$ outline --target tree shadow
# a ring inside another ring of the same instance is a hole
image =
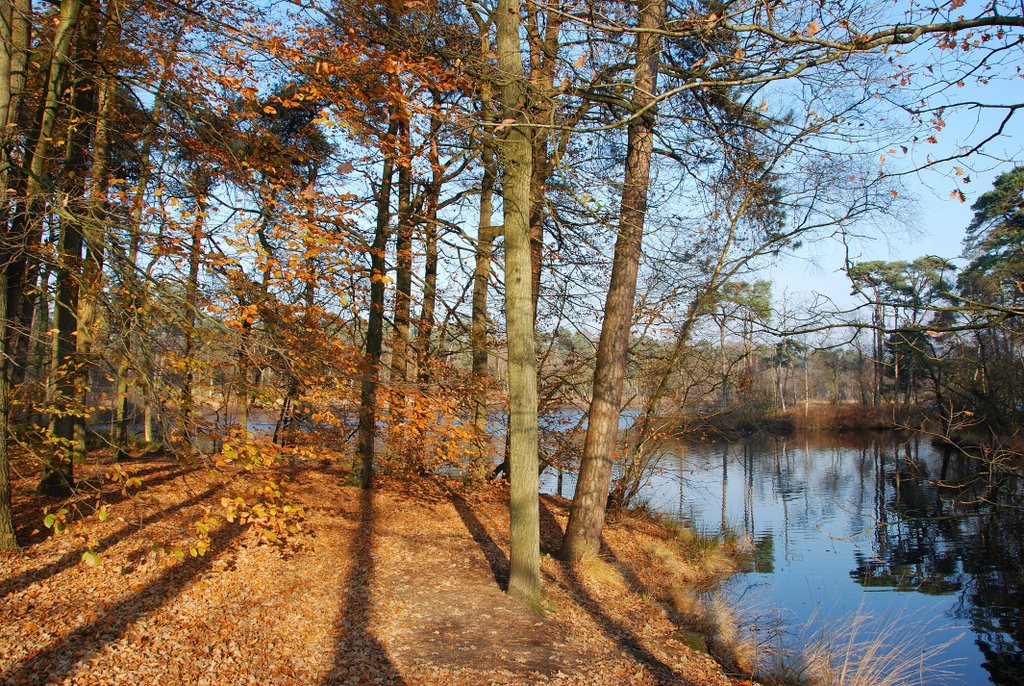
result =
[[[53,530],[41,527],[45,507],[54,507],[57,503],[62,507],[80,506],[97,500],[105,505],[115,505],[131,498],[149,488],[157,486],[184,475],[190,471],[175,464],[150,468],[129,474],[129,478],[141,477],[160,472],[164,472],[153,478],[143,481],[140,488],[124,488],[107,479],[101,486],[86,490],[90,485],[90,479],[83,480],[78,487],[78,492],[69,499],[59,498],[33,493],[18,504],[15,520],[15,526],[19,542],[24,546],[36,544],[53,535]],[[108,487],[115,484],[116,488],[104,492],[104,487]]]
[[[139,620],[155,611],[182,593],[191,583],[208,570],[215,559],[229,548],[243,529],[237,525],[224,525],[212,534],[210,547],[203,557],[188,558],[168,569],[152,582],[109,608],[95,619],[84,624],[0,675],[0,684],[44,684],[60,683],[74,671],[76,665],[87,661],[106,646],[118,640]]]
[[[372,583],[375,572],[375,562],[373,558],[374,520],[373,493],[368,489],[361,489],[360,494],[359,526],[350,539],[350,569],[344,584],[345,588],[344,604],[340,611],[335,630],[337,636],[331,671],[322,682],[322,686],[328,686],[338,683],[350,683],[354,677],[361,683],[372,683],[404,686],[405,682],[401,677],[383,645],[372,635],[370,626],[373,607]]]
[[[173,514],[202,502],[224,488],[224,484],[217,484],[190,498],[153,513],[135,522],[130,522],[118,530],[100,539],[94,547],[83,547],[67,552],[57,560],[42,568],[27,570],[0,583],[0,597],[20,591],[33,584],[43,581],[72,567],[80,562],[83,554],[88,551],[101,553],[138,531]]]
[[[577,566],[563,561],[561,564],[572,593],[576,598],[580,607],[592,617],[608,636],[612,638],[635,659],[651,670],[661,683],[677,683],[678,679],[673,669],[642,645],[638,637],[625,625],[617,621],[602,610],[601,605],[586,588],[583,584]],[[540,505],[541,530],[556,530],[564,535],[561,525],[548,508],[547,504],[541,498]],[[602,539],[602,553],[606,550],[610,553],[606,543]],[[619,569],[624,569],[624,565],[618,564]],[[636,575],[632,573],[634,580]]]
[[[495,581],[501,590],[506,591],[508,587],[510,568],[509,559],[490,535],[469,504],[460,494],[451,491],[451,501],[467,530],[480,549],[488,563]]]

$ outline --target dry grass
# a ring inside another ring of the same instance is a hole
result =
[[[672,523],[664,523],[673,534],[666,540],[649,541],[642,547],[650,568],[656,570],[662,582],[660,588],[662,595],[667,598],[678,622],[703,635],[706,639],[710,652],[724,664],[744,672],[752,672],[755,644],[741,631],[738,612],[725,598],[711,590],[711,585],[736,569],[738,556],[742,554],[741,546],[735,541],[722,542],[701,536],[688,529]]]
[[[949,676],[948,668],[951,661],[941,658],[942,654],[958,637],[939,640],[937,632],[925,626],[916,631],[908,630],[907,618],[897,617],[878,625],[869,616],[859,611],[848,620],[815,630],[805,641],[803,649],[798,652],[769,649],[756,671],[759,681],[767,686],[910,686],[933,683]]]
[[[598,554],[587,554],[579,563],[583,573],[587,578],[602,587],[612,589],[619,592],[628,590],[628,585],[622,574],[621,570],[614,564],[604,559]]]
[[[793,408],[787,414],[796,430],[881,430],[920,426],[924,418],[920,411],[891,405],[884,405],[880,407],[865,406],[858,404],[813,404],[806,408],[801,405]]]

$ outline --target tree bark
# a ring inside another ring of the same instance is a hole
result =
[[[392,385],[405,383],[408,376],[408,355],[411,315],[412,260],[413,221],[411,192],[412,188],[411,123],[409,112],[401,112],[399,116],[398,203],[398,214],[396,232],[396,263],[394,327],[392,342],[391,377]]]
[[[99,61],[94,64],[91,75],[97,90],[95,103],[96,117],[93,132],[89,193],[83,227],[86,255],[82,267],[82,277],[77,316],[76,352],[79,377],[76,382],[76,405],[83,408],[87,406],[90,372],[96,365],[93,355],[97,304],[101,294],[106,237],[105,230],[107,199],[110,183],[108,158],[116,88],[115,77],[108,75],[101,78]],[[74,417],[75,452],[84,455],[86,451],[87,416],[83,413]],[[103,42],[107,45],[118,42],[120,35],[120,24],[112,19]]]
[[[529,44],[531,113],[533,121],[549,125],[555,124],[555,80],[557,73],[557,55],[560,44],[560,32],[564,17],[559,7],[552,7],[548,12],[541,31],[540,7],[536,0],[526,0],[526,33]],[[531,132],[531,152],[532,156],[530,214],[531,279],[532,299],[535,322],[540,292],[543,258],[545,208],[547,184],[553,170],[552,158],[549,153],[550,129],[544,126],[533,128]]]
[[[370,298],[360,397],[360,411],[357,432],[357,455],[347,482],[351,485],[357,485],[366,490],[371,484],[376,427],[377,397],[383,341],[386,259],[386,249],[389,236],[391,187],[394,171],[394,157],[390,145],[398,131],[398,120],[392,115],[387,136],[388,145],[382,145],[384,156],[381,185],[377,199],[377,215],[374,239],[371,249]]]
[[[180,410],[182,421],[182,433],[191,446],[194,431],[192,426],[194,411],[193,383],[195,375],[195,366],[194,362],[196,335],[195,329],[199,307],[198,296],[199,273],[203,254],[203,243],[207,213],[207,199],[210,191],[209,178],[201,171],[197,170],[199,176],[204,177],[198,183],[199,187],[195,188],[195,214],[191,229],[188,258],[188,271],[185,290],[184,333],[185,338],[183,352],[185,372],[180,395]]]
[[[488,317],[487,308],[493,244],[496,236],[493,224],[493,193],[495,182],[495,162],[493,152],[489,142],[483,141],[481,160],[483,171],[479,204],[478,234],[475,250],[475,260],[472,302],[471,334],[473,395],[473,421],[477,442],[477,458],[481,465],[487,464],[490,453],[489,438],[486,428],[488,387]]]
[[[432,341],[437,298],[438,242],[437,219],[442,181],[442,170],[440,164],[438,145],[441,121],[439,117],[435,115],[431,117],[430,144],[427,156],[432,169],[432,178],[426,190],[424,225],[425,256],[423,286],[423,299],[417,333],[417,379],[420,384],[428,384],[431,379],[430,363],[433,353]],[[435,103],[439,103],[439,94],[435,93]]]
[[[636,44],[636,68],[634,74],[633,109],[638,115],[629,123],[626,167],[620,212],[619,229],[614,252],[611,280],[605,306],[605,316],[599,340],[591,403],[580,471],[561,552],[562,558],[574,562],[599,551],[612,471],[612,462],[618,431],[623,386],[628,359],[628,351],[648,194],[653,143],[654,114],[644,109],[652,104],[656,87],[660,45],[657,29],[662,25],[666,0],[640,0]]]
[[[52,438],[56,439],[53,454],[45,462],[39,489],[49,494],[65,495],[74,489],[74,463],[85,458],[84,419],[81,436],[76,436],[77,419],[86,412],[86,408],[76,402],[83,394],[80,388],[83,383],[82,361],[78,355],[78,314],[80,287],[83,274],[82,252],[88,219],[83,178],[87,173],[90,156],[89,152],[97,108],[97,85],[94,79],[96,67],[95,56],[98,43],[98,11],[91,5],[86,5],[80,12],[81,29],[75,47],[78,70],[70,114],[65,161],[61,183],[62,193],[57,269],[57,292],[54,310],[54,327],[57,331],[53,372],[55,379],[49,405],[54,408],[50,423]]]
[[[479,200],[479,209],[474,259],[474,269],[471,316],[472,396],[472,416],[476,445],[476,467],[485,473],[491,468],[490,453],[490,437],[487,432],[488,388],[489,365],[488,354],[488,296],[491,271],[493,245],[496,235],[493,226],[493,199],[496,176],[496,166],[493,143],[490,131],[484,129],[479,136],[482,175]],[[480,85],[481,119],[486,124],[494,120],[494,104],[492,86],[485,80]],[[483,60],[488,60],[492,49],[489,36],[489,28],[478,19],[481,30],[481,55]]]
[[[534,326],[529,212],[532,157],[526,103],[527,93],[520,40],[520,0],[499,0],[495,17],[498,63],[501,74],[500,96],[505,116],[516,121],[506,130],[498,145],[504,167],[503,185],[505,245],[505,277],[509,370],[511,465],[510,526],[510,566],[509,595],[539,612],[541,599],[539,545],[537,378]]]
[[[11,488],[9,470],[8,436],[10,412],[10,402],[9,366],[6,354],[1,354],[0,359],[0,550],[16,550],[18,546],[13,523],[13,515],[11,503]],[[7,283],[6,271],[0,264],[0,347],[6,347],[8,322],[6,289]],[[0,349],[0,353],[6,352]]]
[[[9,276],[12,268],[21,263],[22,255],[15,249],[8,228],[8,171],[15,127],[8,125],[18,121],[29,56],[31,4],[29,0],[1,0],[0,7],[1,18],[0,53],[0,209],[0,224],[4,233],[0,251],[0,550],[16,550],[18,545],[13,524],[9,470],[8,433],[11,414],[10,399],[9,324],[10,318]]]

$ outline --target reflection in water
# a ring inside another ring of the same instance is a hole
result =
[[[656,508],[688,520],[697,529],[710,533],[727,532],[749,536],[755,545],[750,573],[735,576],[729,584],[736,593],[782,609],[793,626],[838,624],[861,611],[892,626],[894,617],[909,636],[926,626],[935,643],[952,642],[941,657],[957,661],[945,668],[955,674],[947,683],[1024,684],[1024,626],[1018,616],[1024,606],[1024,497],[1020,479],[979,478],[979,462],[957,452],[939,450],[920,437],[891,440],[875,436],[806,437],[785,441],[747,441],[727,445],[693,444],[666,446],[661,472],[653,478],[644,497]],[[567,474],[565,490],[571,495],[573,480]]]

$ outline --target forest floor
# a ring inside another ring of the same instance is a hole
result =
[[[288,497],[305,509],[301,530],[286,547],[262,544],[253,529],[218,518],[204,556],[181,555],[195,542],[196,521],[222,511],[222,500],[236,486],[162,455],[121,463],[121,469],[142,484],[111,478],[114,466],[99,460],[77,468],[81,486],[77,500],[64,502],[32,493],[36,478],[24,461],[14,463],[14,503],[22,552],[0,555],[0,683],[7,684],[649,684],[738,685],[717,661],[677,641],[684,618],[670,600],[684,586],[723,572],[722,555],[701,563],[701,545],[644,516],[624,515],[608,524],[602,558],[583,565],[565,565],[554,557],[567,517],[567,500],[542,497],[544,613],[536,616],[502,592],[508,576],[508,491],[498,485],[468,490],[429,479],[379,479],[371,493],[344,486],[344,470],[324,459],[289,465]],[[45,512],[94,508],[98,496],[107,504],[103,521],[94,513],[56,536],[44,524]]]

